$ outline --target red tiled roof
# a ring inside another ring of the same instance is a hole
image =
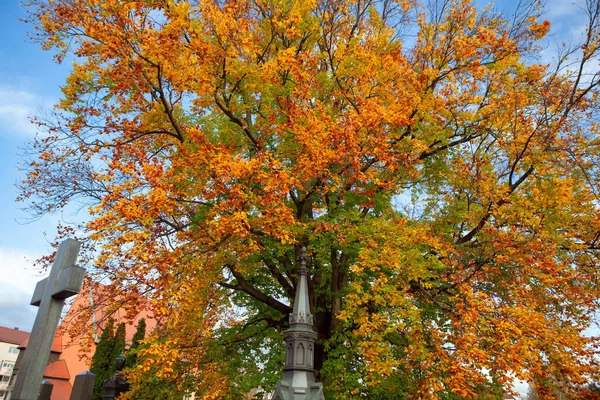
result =
[[[61,359],[49,365],[45,369],[44,374],[44,378],[53,378],[69,380],[70,376],[65,360]]]
[[[20,344],[29,337],[30,333],[28,332],[10,328],[0,326],[0,342],[15,344]]]
[[[48,378],[48,379],[43,378],[53,384],[53,388],[51,396],[51,400],[64,400],[69,399],[72,391],[72,386],[69,381],[60,380]]]
[[[51,348],[51,352],[58,353],[62,353],[62,336],[57,332],[53,341]],[[20,349],[25,349],[27,346],[29,337],[28,337],[17,347]]]

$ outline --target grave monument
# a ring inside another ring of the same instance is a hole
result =
[[[290,328],[283,334],[286,346],[286,356],[283,379],[278,381],[273,395],[272,400],[325,400],[321,382],[315,382],[314,363],[314,351],[317,335],[313,329],[313,317],[310,311],[308,288],[308,269],[306,265],[306,249],[302,248],[300,259],[300,267],[298,273],[298,280],[293,308],[289,318]]]

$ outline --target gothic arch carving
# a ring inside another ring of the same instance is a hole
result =
[[[293,365],[294,361],[294,352],[293,345],[292,343],[288,343],[287,348],[287,352],[286,365],[291,366]]]
[[[299,343],[296,349],[296,364],[299,365],[305,365],[306,354],[305,353],[305,348],[303,344]]]

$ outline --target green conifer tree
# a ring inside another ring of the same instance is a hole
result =
[[[146,328],[146,323],[144,317],[138,321],[137,329],[132,339],[131,345],[127,353],[126,366],[128,368],[133,368],[137,363],[137,357],[138,347],[140,346],[140,342],[145,338]]]
[[[132,338],[132,343],[131,348],[137,348],[142,340],[145,338],[146,330],[146,323],[144,318],[141,318],[139,321],[136,332]]]
[[[125,352],[125,340],[126,332],[124,323],[120,323],[117,327],[114,337],[113,342],[113,365],[116,357]],[[114,365],[113,368],[114,370]]]
[[[103,393],[102,385],[104,381],[110,377],[114,372],[115,368],[114,363],[114,324],[113,320],[109,320],[106,327],[104,329],[97,345],[96,350],[92,358],[90,370],[95,376],[95,381],[93,399],[96,400],[101,400]]]

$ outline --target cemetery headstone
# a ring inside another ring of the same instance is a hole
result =
[[[41,384],[39,388],[39,393],[38,400],[50,400],[53,388],[53,384],[51,382],[44,380]]]
[[[70,400],[91,400],[93,395],[94,386],[95,380],[95,375],[89,371],[86,371],[76,375],[71,394]]]

